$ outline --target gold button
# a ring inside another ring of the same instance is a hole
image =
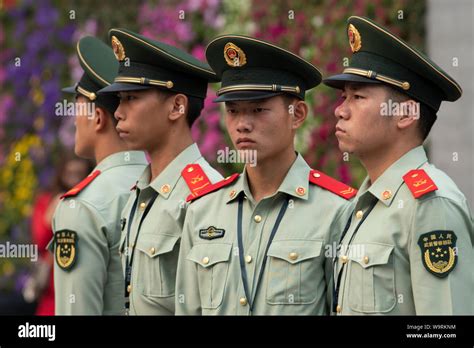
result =
[[[348,260],[348,256],[347,255],[343,255],[341,258],[341,262],[345,264],[345,262],[346,264]]]
[[[291,252],[289,255],[289,258],[292,260],[296,260],[298,256],[299,255],[295,252]]]
[[[208,264],[210,260],[209,257],[205,257],[202,259],[202,263],[204,264]]]
[[[150,250],[150,254],[153,255],[155,254],[155,249],[153,246]]]
[[[127,292],[130,293],[131,293],[131,285],[130,283],[127,287]]]
[[[364,263],[367,264],[369,263],[369,257],[367,256],[365,256],[363,260]]]
[[[255,215],[254,219],[256,223],[257,221],[257,223],[261,222],[262,218],[260,215]]]
[[[195,169],[193,167],[189,167],[187,170],[187,172],[191,172]]]
[[[296,189],[296,193],[300,196],[306,195],[305,194],[306,191],[304,187],[299,187],[297,188]]]
[[[249,263],[252,261],[252,257],[250,255],[246,255],[248,256],[245,256],[245,260],[248,264]]]
[[[342,311],[342,309],[340,305],[337,305],[336,310],[337,313],[341,313]]]
[[[139,206],[140,210],[142,210],[146,207],[146,203],[144,202],[142,202],[142,204],[141,202]]]
[[[392,196],[392,192],[389,190],[385,190],[382,194],[382,198],[385,200],[387,200],[391,198]]]
[[[161,192],[164,193],[168,193],[170,190],[170,185],[166,184],[161,187]]]
[[[245,297],[241,297],[243,298],[240,298],[239,302],[242,306],[246,306],[247,304],[247,299]]]
[[[313,173],[313,177],[318,178],[321,176],[319,173]]]
[[[363,216],[364,212],[362,210],[358,210],[360,211],[357,211],[356,216],[357,219],[361,219]]]
[[[229,194],[230,198],[232,198],[236,195],[236,191],[234,190],[232,190]]]

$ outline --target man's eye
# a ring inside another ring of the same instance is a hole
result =
[[[254,111],[256,113],[260,113],[266,110],[267,110],[269,109],[261,108],[255,108]]]
[[[226,109],[227,113],[232,114],[234,114],[238,112],[234,109],[227,109],[227,111]]]
[[[364,99],[364,97],[360,95],[357,94],[353,96],[355,97],[353,98],[358,99]]]

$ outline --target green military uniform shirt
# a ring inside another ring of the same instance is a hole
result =
[[[57,315],[115,315],[123,313],[124,292],[123,292],[124,282],[118,250],[120,238],[120,214],[130,194],[130,189],[146,166],[147,162],[143,152],[130,151],[116,153],[107,157],[98,164],[90,177],[67,193],[56,209],[53,220],[55,264],[54,269],[55,295],[55,310]]]
[[[424,148],[420,146],[408,152],[391,166],[371,185],[367,177],[358,193],[351,223],[342,241],[337,261],[337,275],[335,281],[339,278],[338,301],[334,309],[341,314],[396,314],[405,315],[474,314],[473,305],[474,282],[473,221],[465,197],[447,175],[428,163]]]
[[[183,177],[182,171],[189,164],[193,163],[198,164],[211,183],[219,181],[223,178],[216,170],[212,168],[202,156],[196,144],[192,144],[178,155],[154,180],[150,183],[151,169],[147,167],[137,182],[136,191],[130,195],[128,202],[122,213],[123,228],[120,249],[122,260],[122,266],[126,276],[127,266],[132,260],[130,285],[126,289],[129,299],[129,313],[133,315],[174,315],[174,303],[176,272],[181,234],[187,207],[186,198],[191,192],[190,187]],[[132,214],[132,209],[136,201],[136,207]],[[197,180],[201,179],[204,175],[199,175]],[[121,307],[125,306],[122,300]],[[147,212],[146,218],[142,217]],[[156,199],[152,202],[154,195]]]
[[[349,201],[329,191],[309,182],[310,168],[299,154],[276,193],[256,203],[251,194],[246,172],[230,184],[191,203],[186,218],[182,239],[178,268],[176,306],[176,314],[195,315],[272,315],[327,314],[329,309],[326,297],[328,266],[331,267],[331,257],[326,257],[326,251],[342,230],[347,216]],[[239,258],[239,246],[237,229],[239,201],[242,200],[242,256]],[[288,206],[274,235],[273,241],[269,243],[271,233],[283,205],[288,197]],[[247,296],[241,274],[241,261],[247,278]],[[262,264],[266,257],[266,263],[261,276]],[[323,177],[316,173],[315,177]]]

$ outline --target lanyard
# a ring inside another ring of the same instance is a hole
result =
[[[129,262],[129,252],[126,253],[126,258],[125,269],[126,267],[125,276],[125,296],[127,300],[125,304],[126,309],[130,308],[129,307],[128,297],[129,295],[127,289],[130,284],[131,280],[132,268],[133,260],[135,252],[136,244],[139,234],[141,226],[144,220],[151,208],[158,195],[158,194],[155,190],[153,195],[144,212],[139,223],[137,232],[134,241],[134,246],[132,250],[131,256]],[[137,188],[137,194],[134,203],[130,212],[128,224],[127,229],[127,233],[126,238],[127,248],[129,247],[130,233],[131,227],[134,217],[135,211],[137,207],[139,194],[139,190]]]
[[[238,212],[237,233],[238,239],[239,257],[241,273],[241,277],[243,284],[245,295],[249,304],[250,312],[252,312],[253,308],[253,300],[250,295],[248,287],[247,274],[245,266],[244,257],[243,241],[242,232],[242,222],[243,200],[243,194],[239,198]],[[287,209],[289,202],[289,197],[287,194],[282,205],[272,230],[266,247],[264,256],[260,270],[259,276],[257,281],[254,294],[256,295],[262,278],[266,263],[268,250],[270,246],[282,219]]]
[[[342,278],[342,274],[344,270],[345,264],[342,264],[341,270],[337,273],[337,283],[336,281],[336,277],[334,277],[333,296],[333,312],[335,312],[337,307],[341,280]],[[337,254],[342,246],[342,242],[344,238],[350,227],[352,219],[353,211],[350,216],[339,241],[339,244],[336,251],[336,254],[333,260],[333,268],[336,274],[337,270],[337,258],[338,260]],[[372,203],[367,211],[357,226],[349,241],[347,245],[348,246],[350,245],[357,232],[364,221],[370,213],[377,203],[378,201],[376,198]]]

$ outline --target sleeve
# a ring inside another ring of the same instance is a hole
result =
[[[176,315],[200,315],[202,314],[197,271],[197,267],[195,263],[187,259],[193,245],[192,236],[192,209],[188,208],[185,220],[181,241],[177,270],[175,306],[176,310]]]
[[[75,232],[77,239],[75,243],[75,260],[72,266],[67,269],[59,265],[57,257],[59,245],[56,238],[55,243],[55,257],[54,274],[56,315],[103,315],[103,297],[104,289],[107,278],[107,265],[109,261],[109,250],[105,230],[105,225],[102,218],[95,209],[85,203],[78,200],[67,200],[61,202],[55,215],[55,233],[63,231]]]
[[[441,197],[435,197],[426,201],[418,201],[411,229],[411,237],[409,249],[411,279],[416,315],[447,315],[474,314],[474,301],[472,295],[474,291],[474,254],[472,240],[473,231],[472,218],[467,205],[461,205],[449,199]]]

